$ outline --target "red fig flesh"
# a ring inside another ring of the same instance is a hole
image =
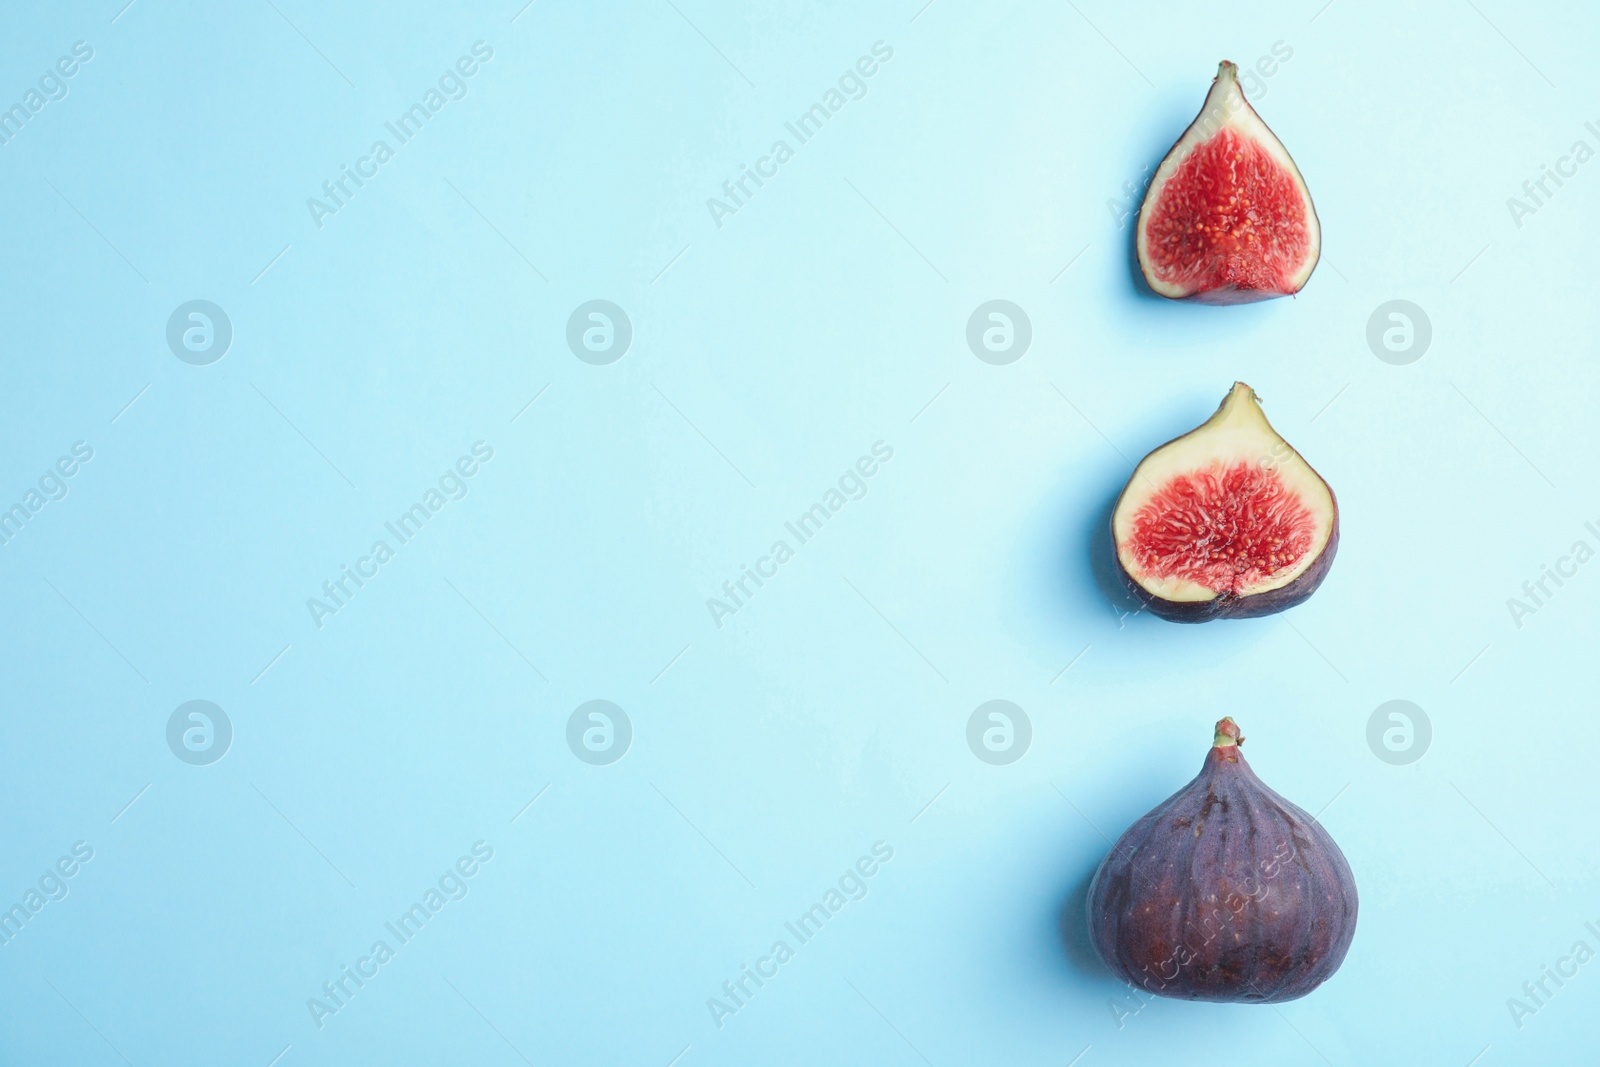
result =
[[[1179,999],[1271,1003],[1303,997],[1331,976],[1341,964],[1354,936],[1359,901],[1352,873],[1340,849],[1316,820],[1263,784],[1241,756],[1239,729],[1230,717],[1217,723],[1214,744],[1198,777],[1137,822],[1117,842],[1096,873],[1089,891],[1088,918],[1095,951],[1118,977],[1150,993]]]
[[[1127,588],[1158,616],[1179,623],[1261,616],[1283,610],[1307,599],[1322,583],[1338,548],[1339,510],[1332,489],[1269,424],[1251,387],[1236,382],[1214,415],[1201,426],[1148,454],[1135,470],[1112,512],[1112,531],[1119,571]]]
[[[1311,274],[1320,255],[1320,227],[1306,184],[1288,152],[1247,101],[1238,82],[1236,65],[1224,60],[1199,115],[1164,158],[1146,194],[1138,220],[1137,251],[1142,273],[1153,291],[1164,297],[1225,304],[1255,301],[1299,292]]]

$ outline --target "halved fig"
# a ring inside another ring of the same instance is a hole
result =
[[[1224,60],[1200,113],[1161,162],[1144,198],[1137,225],[1137,254],[1142,273],[1152,290],[1164,297],[1220,304],[1243,303],[1297,293],[1305,284],[1320,258],[1320,226],[1305,182],[1288,152],[1251,106],[1239,86],[1236,64]]]
[[[1182,623],[1269,615],[1303,602],[1322,584],[1335,555],[1339,538],[1337,501],[1331,488],[1270,425],[1252,388],[1237,381],[1214,415],[1197,428],[1151,452],[1139,463],[1113,509],[1112,532],[1120,574],[1129,590],[1161,618]]]

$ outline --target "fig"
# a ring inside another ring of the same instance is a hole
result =
[[[1243,303],[1298,293],[1319,261],[1320,225],[1303,178],[1288,152],[1247,101],[1240,87],[1235,63],[1223,61],[1199,115],[1167,153],[1149,186],[1140,211],[1136,233],[1138,262],[1150,288],[1163,297],[1219,304]]]
[[[1096,872],[1087,895],[1090,936],[1098,955],[1119,978],[1152,994],[1181,999],[1232,1002],[1276,1003],[1304,996],[1329,978],[1343,962],[1355,931],[1359,901],[1352,873],[1339,848],[1317,820],[1263,784],[1241,756],[1239,728],[1230,717],[1216,724],[1213,744],[1199,776],[1124,832]]]
[[[1237,381],[1212,417],[1197,428],[1153,450],[1138,464],[1112,511],[1112,534],[1119,572],[1128,590],[1160,618],[1183,623],[1269,615],[1303,602],[1321,585],[1337,551],[1340,515],[1333,490],[1270,425],[1252,388]]]

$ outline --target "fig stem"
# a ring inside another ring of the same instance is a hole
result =
[[[1245,739],[1241,734],[1238,726],[1231,717],[1225,717],[1216,723],[1214,738],[1214,748],[1234,747],[1242,744]]]

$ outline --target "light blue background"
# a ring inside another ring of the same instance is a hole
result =
[[[95,856],[0,953],[0,1059],[9,1064],[1007,1064],[1557,1063],[1593,1059],[1600,962],[1590,962],[1519,1029],[1505,1003],[1600,923],[1593,676],[1600,563],[1590,563],[1518,627],[1505,602],[1600,521],[1593,249],[1600,162],[1590,162],[1518,227],[1505,203],[1600,121],[1600,14],[1580,4],[1333,4],[778,3],[747,9],[713,0],[346,5],[109,0],[12,12],[0,41],[0,101],[9,106],[80,39],[95,56],[0,152],[5,211],[0,503],[9,508],[79,439],[95,456],[0,554],[5,743],[0,761],[0,903],[9,907],[77,840]],[[1083,945],[1082,893],[1110,838],[1196,773],[1216,717],[1239,719],[1257,772],[1326,823],[1361,886],[1361,922],[1344,968],[1312,997],[1276,1008],[1133,1002]],[[1344,542],[1324,589],[1286,616],[1189,628],[1133,614],[1096,557],[1110,504],[1139,455],[1203,419],[1237,377],[1340,495]],[[1223,56],[1251,65],[1280,42],[1292,50],[1255,99],[1306,175],[1324,226],[1323,263],[1299,298],[1233,309],[1168,305],[1137,290],[1113,201],[1183,130]],[[881,439],[894,459],[734,617],[715,627],[705,602]],[[495,58],[336,215],[314,226],[305,202],[481,39]],[[480,839],[494,860],[320,1030],[305,1004]],[[316,627],[306,603],[480,439],[495,458],[334,617]],[[720,1030],[705,1005],[878,840],[895,856]],[[894,57],[720,229],[705,203],[881,39]],[[625,307],[636,335],[619,363],[592,367],[566,348],[568,314],[596,297]],[[187,699],[216,701],[236,731],[225,759],[197,768],[167,749],[166,719]],[[167,316],[196,297],[225,308],[235,339],[220,363],[191,367],[166,347]],[[989,767],[966,747],[967,716],[990,698],[1023,706],[1035,733],[1020,762]],[[1027,310],[1033,345],[1009,367],[979,362],[963,339],[972,309],[998,297]],[[619,763],[580,763],[564,741],[571,710],[599,697],[625,708],[635,736]],[[1426,709],[1435,737],[1422,761],[1396,768],[1367,748],[1368,716],[1397,697]],[[1434,340],[1419,362],[1393,367],[1367,348],[1367,318],[1391,298],[1425,308]]]

